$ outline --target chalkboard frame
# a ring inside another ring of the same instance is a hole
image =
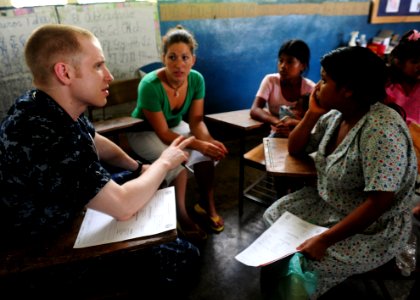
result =
[[[384,13],[382,9],[384,5],[386,5],[387,0],[372,0],[371,6],[371,10],[370,21],[372,24],[387,23],[415,22],[420,22],[420,13],[407,13],[402,10],[400,4],[400,11],[395,13]]]

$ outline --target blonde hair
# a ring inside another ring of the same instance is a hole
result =
[[[92,39],[97,39],[90,31],[76,26],[57,24],[48,24],[39,27],[33,31],[26,43],[24,52],[26,62],[33,76],[34,83],[39,84],[47,84],[54,71],[54,65],[59,61],[71,62],[73,65],[77,66],[79,57],[82,52],[82,47],[78,38],[82,37]]]

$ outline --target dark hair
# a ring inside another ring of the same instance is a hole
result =
[[[415,30],[410,30],[401,37],[400,41],[391,52],[391,60],[397,58],[400,62],[404,62],[409,59],[416,58],[420,58],[420,38],[418,37],[419,33]]]
[[[302,107],[302,111],[305,112],[308,110],[309,106],[310,95],[308,92],[307,94],[301,95],[301,96],[298,101],[300,101]]]
[[[404,63],[410,59],[420,59],[420,33],[415,30],[410,30],[404,34],[395,48],[391,51],[389,61],[390,61],[389,72],[389,76],[390,82],[397,83],[405,80],[405,76],[399,65]]]
[[[304,41],[297,39],[292,39],[282,44],[282,45],[279,50],[278,55],[278,59],[283,54],[285,54],[294,57],[300,61],[300,63],[304,64],[306,66],[305,71],[309,70],[310,52],[310,50],[308,46]]]
[[[321,60],[321,65],[330,78],[335,81],[338,88],[343,87],[350,89],[353,93],[353,98],[369,106],[379,101],[382,102],[386,96],[385,86],[387,77],[386,74],[386,65],[384,61],[372,51],[367,48],[357,46],[355,47],[345,47],[336,49],[323,56]]]
[[[173,44],[180,43],[184,43],[189,46],[191,52],[193,55],[196,48],[197,50],[198,45],[192,33],[187,30],[181,25],[177,25],[177,26],[168,30],[168,31],[162,39],[162,53],[164,56],[167,52],[169,47]]]

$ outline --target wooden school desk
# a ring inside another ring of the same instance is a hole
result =
[[[127,117],[123,117],[114,119],[105,120],[101,120],[94,122],[93,123],[94,126],[96,131],[101,134],[107,134],[121,131],[128,128],[138,125],[139,125],[144,122],[143,121],[142,119],[134,118],[129,116],[125,116]]]
[[[28,245],[16,247],[6,247],[2,245],[0,251],[0,277],[16,274],[20,272],[32,271],[55,266],[74,263],[84,260],[92,259],[109,254],[121,253],[124,251],[132,251],[141,249],[155,245],[172,241],[176,239],[177,233],[176,229],[151,236],[90,247],[77,249],[73,248],[77,236],[83,219],[84,215],[80,215],[70,227],[67,232],[57,237],[44,242],[33,243],[28,248]]]
[[[240,211],[239,213],[242,214],[243,200],[244,178],[244,160],[243,155],[245,152],[245,143],[247,135],[254,133],[259,129],[263,128],[265,124],[262,122],[255,120],[250,117],[250,109],[244,109],[233,111],[220,113],[210,114],[205,115],[205,120],[211,122],[217,123],[224,124],[229,126],[238,132],[239,140],[239,194],[238,198]]]
[[[300,157],[295,157],[288,154],[288,138],[264,138],[263,140],[266,168],[267,172],[276,176],[291,177],[306,179],[316,179],[317,174],[312,156]]]

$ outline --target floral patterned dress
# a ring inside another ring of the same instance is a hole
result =
[[[317,187],[307,187],[278,199],[265,211],[264,220],[271,226],[286,210],[310,222],[321,226],[330,227],[337,223],[365,201],[367,191],[390,191],[395,193],[394,205],[376,221],[362,232],[339,242],[328,248],[325,257],[320,261],[308,260],[308,270],[318,272],[318,283],[315,298],[353,274],[362,273],[380,266],[393,258],[407,241],[411,230],[411,209],[413,205],[414,185],[417,172],[416,157],[407,127],[401,117],[392,109],[380,103],[373,104],[370,110],[350,131],[333,153],[326,155],[326,147],[341,119],[341,113],[335,110],[331,111],[320,118],[307,146],[308,154],[316,150],[315,161],[318,178]]]

